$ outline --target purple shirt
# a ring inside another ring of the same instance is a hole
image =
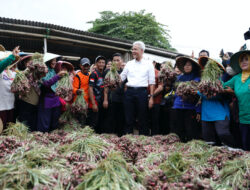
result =
[[[44,108],[52,108],[57,107],[61,105],[60,101],[59,96],[56,96],[54,91],[51,88],[52,85],[56,83],[59,79],[60,77],[57,75],[55,75],[55,76],[50,79],[51,80],[43,81],[43,85],[44,85],[46,89],[44,99]]]

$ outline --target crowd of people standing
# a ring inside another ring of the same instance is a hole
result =
[[[173,69],[178,78],[173,82],[166,80],[159,80],[160,69],[158,63],[144,59],[145,44],[140,41],[135,41],[132,47],[133,60],[125,63],[120,53],[114,53],[110,62],[102,55],[97,56],[92,65],[88,57],[80,59],[79,70],[75,71],[73,65],[65,61],[59,61],[60,55],[48,53],[44,54],[44,61],[48,69],[44,76],[39,76],[39,80],[29,82],[31,87],[27,96],[21,97],[11,92],[11,85],[17,73],[26,69],[32,63],[32,55],[21,55],[18,46],[14,49],[11,55],[0,57],[0,93],[1,97],[0,106],[0,116],[4,129],[10,121],[14,123],[16,119],[27,124],[31,131],[49,132],[59,127],[58,121],[63,109],[63,105],[73,103],[77,96],[83,96],[88,106],[87,116],[79,113],[76,117],[82,125],[89,125],[98,133],[113,133],[120,136],[137,132],[141,135],[165,135],[169,133],[176,133],[184,143],[193,139],[202,139],[208,143],[214,145],[222,144],[231,147],[250,150],[250,50],[240,51],[234,54],[230,53],[224,54],[221,61],[211,59],[207,50],[201,50],[198,59],[186,56],[177,56]],[[192,91],[192,96],[197,97],[195,102],[176,94],[177,83],[192,81],[200,83],[203,70],[210,59],[218,65],[222,73],[219,80],[224,90],[210,98],[198,90]],[[57,83],[66,73],[70,73],[73,89],[72,99],[63,99],[56,94]],[[111,67],[111,63],[115,63],[122,82],[114,89],[107,88],[104,84],[104,80]]]

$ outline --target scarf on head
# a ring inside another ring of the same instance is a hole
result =
[[[49,80],[55,76],[56,74],[55,70],[51,68],[48,68],[48,72],[44,78],[41,79],[44,81],[45,81]],[[56,91],[57,83],[55,83],[55,84],[51,86],[51,89],[55,92]]]
[[[244,84],[245,82],[249,77],[250,75],[250,55],[246,55],[248,56],[248,61],[249,65],[248,63],[248,69],[246,71],[242,71],[242,75],[241,79]]]

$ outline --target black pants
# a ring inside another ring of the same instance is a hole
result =
[[[216,143],[216,133],[219,138],[220,141],[224,144],[229,146],[234,147],[235,145],[234,139],[229,130],[230,120],[226,119],[225,120],[215,121],[202,121],[202,134],[203,138],[206,142],[213,143],[211,144]]]
[[[154,104],[153,108],[150,111],[149,109],[150,114],[151,126],[151,135],[154,136],[152,135],[156,135],[160,134],[160,104]]]
[[[125,91],[124,104],[125,118],[126,122],[125,133],[129,134],[133,133],[133,128],[135,127],[136,123],[136,117],[138,120],[139,130],[139,134],[142,135],[149,135],[149,129],[147,120],[148,110],[148,97],[147,88],[128,88],[126,92]]]
[[[171,117],[171,109],[172,111],[171,107],[170,107],[166,105],[162,105],[161,107],[160,105],[160,119],[159,123],[160,121],[159,127],[160,127],[159,131],[160,131],[159,133],[163,135],[165,135],[169,134],[170,130],[170,121],[172,120]]]
[[[95,112],[91,109],[88,110],[88,124],[94,129],[96,133],[100,134],[105,132],[104,128],[105,126],[105,116],[107,112],[99,102],[98,107],[98,112]]]
[[[11,122],[12,123],[14,123],[15,122],[14,117],[14,109],[10,109],[12,110],[6,110],[0,111],[0,118],[2,121],[3,125],[3,129],[5,129],[7,124]]]
[[[97,128],[98,122],[99,112],[95,112],[91,109],[88,109],[87,123],[91,128],[95,130],[96,133],[100,133],[99,129]]]
[[[240,124],[240,128],[242,140],[243,149],[247,151],[250,151],[250,124]]]
[[[37,129],[37,118],[38,110],[37,106],[35,106],[24,101],[20,100],[18,100],[17,105],[17,117],[18,121],[25,123],[28,127],[29,127],[30,131],[36,131]]]
[[[183,109],[173,109],[171,112],[171,133],[173,133],[177,134],[180,138],[182,142],[186,142],[191,140],[194,139],[198,139],[199,135],[198,128],[198,123],[196,119],[196,116],[197,114],[195,110]]]
[[[113,105],[110,101],[109,104],[109,105],[107,109],[103,109],[104,121],[103,120],[104,124],[102,132],[103,130],[103,133],[114,134],[115,132],[114,118],[115,119],[113,116]]]

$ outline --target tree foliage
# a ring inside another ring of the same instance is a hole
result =
[[[117,13],[110,11],[106,11],[100,12],[100,18],[98,18],[93,21],[89,21],[93,26],[87,31],[95,33],[101,34],[116,38],[134,41],[136,40],[140,40],[149,45],[170,50],[176,50],[171,47],[169,40],[170,38],[169,31],[167,28],[167,26],[157,22],[154,15],[151,13],[145,13],[145,10],[138,12],[129,12]]]

